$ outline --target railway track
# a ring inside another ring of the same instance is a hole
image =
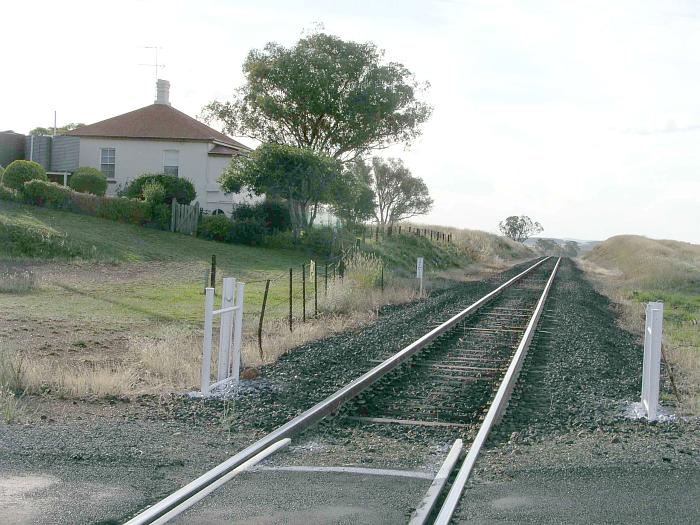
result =
[[[505,409],[526,352],[544,308],[544,303],[560,261],[545,257],[397,353],[384,356],[375,367],[330,396],[182,488],[136,515],[126,525],[158,524],[165,523],[196,503],[237,474],[288,444],[291,437],[313,425],[326,416],[335,415],[352,424],[452,427],[473,427],[481,422],[478,432],[437,517],[435,508],[445,488],[462,449],[461,439],[456,442],[425,497],[412,517],[412,523],[448,523],[486,437]]]

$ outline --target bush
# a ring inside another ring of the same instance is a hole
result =
[[[94,195],[101,196],[105,194],[107,189],[107,180],[105,175],[95,168],[89,167],[80,167],[72,174],[69,180],[69,186],[75,191],[82,193],[89,193]]]
[[[270,232],[277,232],[291,230],[291,221],[288,208],[284,202],[270,199],[253,205],[247,204],[239,204],[234,206],[233,215],[234,220],[245,220],[252,219],[257,220],[263,224]]]
[[[203,216],[198,226],[198,236],[204,239],[220,241],[226,241],[233,227],[232,221],[222,214],[217,215]]]
[[[25,182],[32,180],[49,181],[44,169],[41,165],[35,162],[22,160],[16,160],[9,164],[5,170],[1,181],[3,185],[9,188],[17,190],[21,190]]]
[[[71,200],[71,191],[65,187],[56,183],[40,180],[30,180],[24,184],[21,192],[25,202],[39,206],[44,206],[61,209],[68,207]]]
[[[152,214],[152,210],[150,205],[143,201],[121,197],[102,197],[98,206],[96,216],[119,222],[142,225],[150,221]]]
[[[13,201],[17,202],[21,201],[21,197],[17,191],[6,187],[0,183],[0,200]]]
[[[145,183],[142,189],[142,194],[144,200],[152,205],[161,204],[165,204],[165,199],[166,191],[164,186],[159,182],[153,181]]]
[[[236,220],[231,222],[231,227],[225,239],[228,242],[253,246],[260,245],[264,243],[267,231],[263,222],[258,219],[250,218],[251,219]]]
[[[165,195],[163,200],[163,204],[170,204],[174,196],[179,204],[190,204],[196,197],[196,192],[194,186],[189,180],[170,175],[162,174],[144,174],[129,182],[124,191],[124,196],[136,199],[144,199],[143,189],[149,183],[156,182],[161,184],[165,190]]]

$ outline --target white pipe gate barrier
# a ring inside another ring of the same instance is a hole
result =
[[[661,347],[662,342],[663,302],[649,302],[646,307],[646,315],[644,345],[644,355],[642,381],[642,393],[641,398],[642,406],[646,413],[649,421],[654,421],[657,417],[659,394]]]
[[[201,395],[208,395],[212,389],[220,387],[229,382],[237,386],[239,381],[240,371],[244,292],[245,283],[240,282],[236,283],[236,279],[229,277],[223,279],[221,306],[219,310],[214,310],[214,288],[207,287],[205,291],[205,306],[203,350],[201,373]],[[215,315],[221,316],[217,376],[217,381],[211,385],[211,360],[213,321]]]

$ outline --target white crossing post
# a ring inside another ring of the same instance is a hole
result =
[[[220,331],[217,376],[217,381],[222,381],[228,377],[231,340],[234,315],[234,311],[221,312]],[[222,311],[223,310],[234,306],[235,278],[228,277],[223,279],[221,306]]]
[[[204,325],[203,348],[203,353],[201,369],[201,392],[204,396],[209,394],[211,366],[211,353],[212,333],[213,317],[214,293],[214,288],[207,287],[205,293],[205,314]]]
[[[642,405],[647,414],[648,421],[656,421],[659,396],[660,368],[663,315],[663,302],[649,302],[646,307],[643,372],[642,379]]]
[[[231,377],[232,375],[234,385],[238,385],[240,376],[241,354],[242,327],[243,321],[244,291],[245,284],[241,282],[238,282],[235,297],[235,304],[236,308],[233,335],[233,344],[231,362]]]
[[[423,275],[424,261],[423,257],[418,257],[417,260],[417,271],[416,276],[419,280],[419,297],[422,297],[423,293]]]

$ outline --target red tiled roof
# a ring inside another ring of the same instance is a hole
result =
[[[196,141],[217,141],[238,149],[249,150],[249,148],[167,104],[154,104],[108,119],[92,124],[78,127],[66,135],[85,137],[102,137],[125,138],[189,140]]]

